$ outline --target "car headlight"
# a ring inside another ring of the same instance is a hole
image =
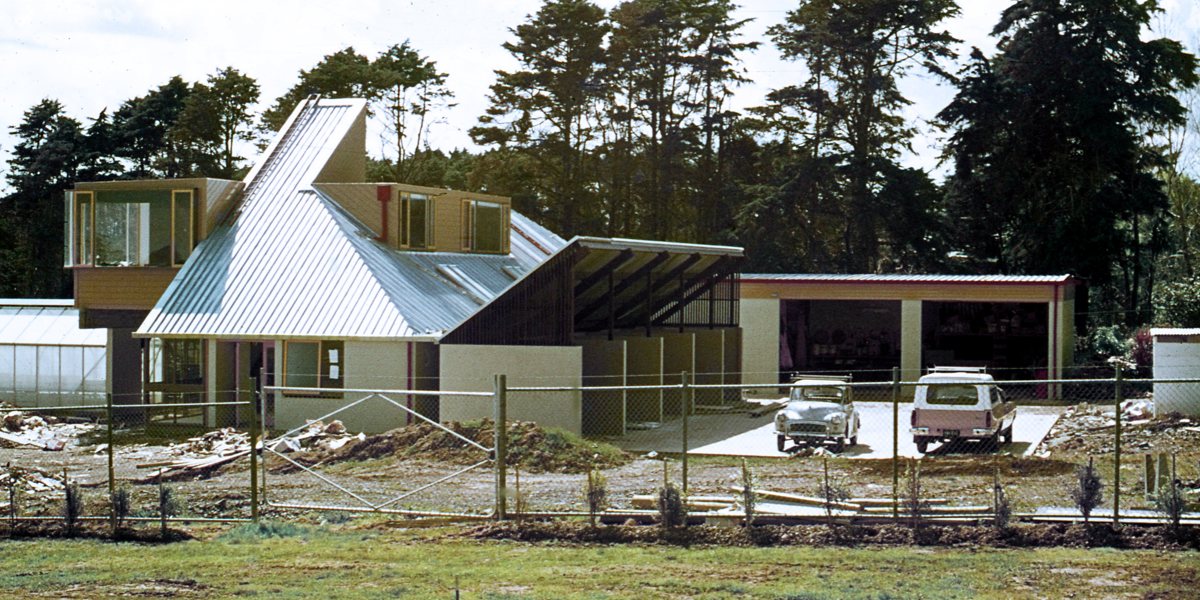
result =
[[[833,423],[838,424],[844,423],[845,419],[844,415],[839,413],[835,413],[828,418],[829,421]]]

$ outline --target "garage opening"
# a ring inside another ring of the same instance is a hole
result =
[[[788,381],[796,372],[854,372],[856,381],[880,381],[890,379],[892,368],[900,365],[901,302],[897,301],[783,300],[780,309],[780,381]]]
[[[1044,379],[1046,375],[1048,339],[1048,306],[1041,303],[924,302],[922,309],[922,327],[923,365],[928,366],[985,366],[999,378],[1010,379]]]

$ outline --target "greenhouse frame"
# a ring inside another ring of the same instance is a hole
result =
[[[104,405],[107,387],[106,360],[107,331],[103,329],[80,329],[78,311],[71,300],[22,300],[0,299],[0,401],[23,407],[50,407]]]

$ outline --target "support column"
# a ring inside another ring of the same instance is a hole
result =
[[[922,300],[901,300],[901,307],[900,357],[901,377],[903,381],[914,381],[921,375],[922,367]]]

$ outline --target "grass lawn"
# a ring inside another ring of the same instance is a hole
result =
[[[1191,598],[1200,584],[1200,557],[1197,553],[1069,549],[984,550],[909,548],[685,548],[655,545],[589,546],[471,540],[458,535],[461,529],[400,530],[354,523],[315,527],[278,524],[202,534],[207,539],[163,545],[72,540],[0,540],[0,597],[176,596],[187,597],[454,598],[457,579],[462,598],[520,599],[525,598],[767,598],[771,599],[912,598]]]

